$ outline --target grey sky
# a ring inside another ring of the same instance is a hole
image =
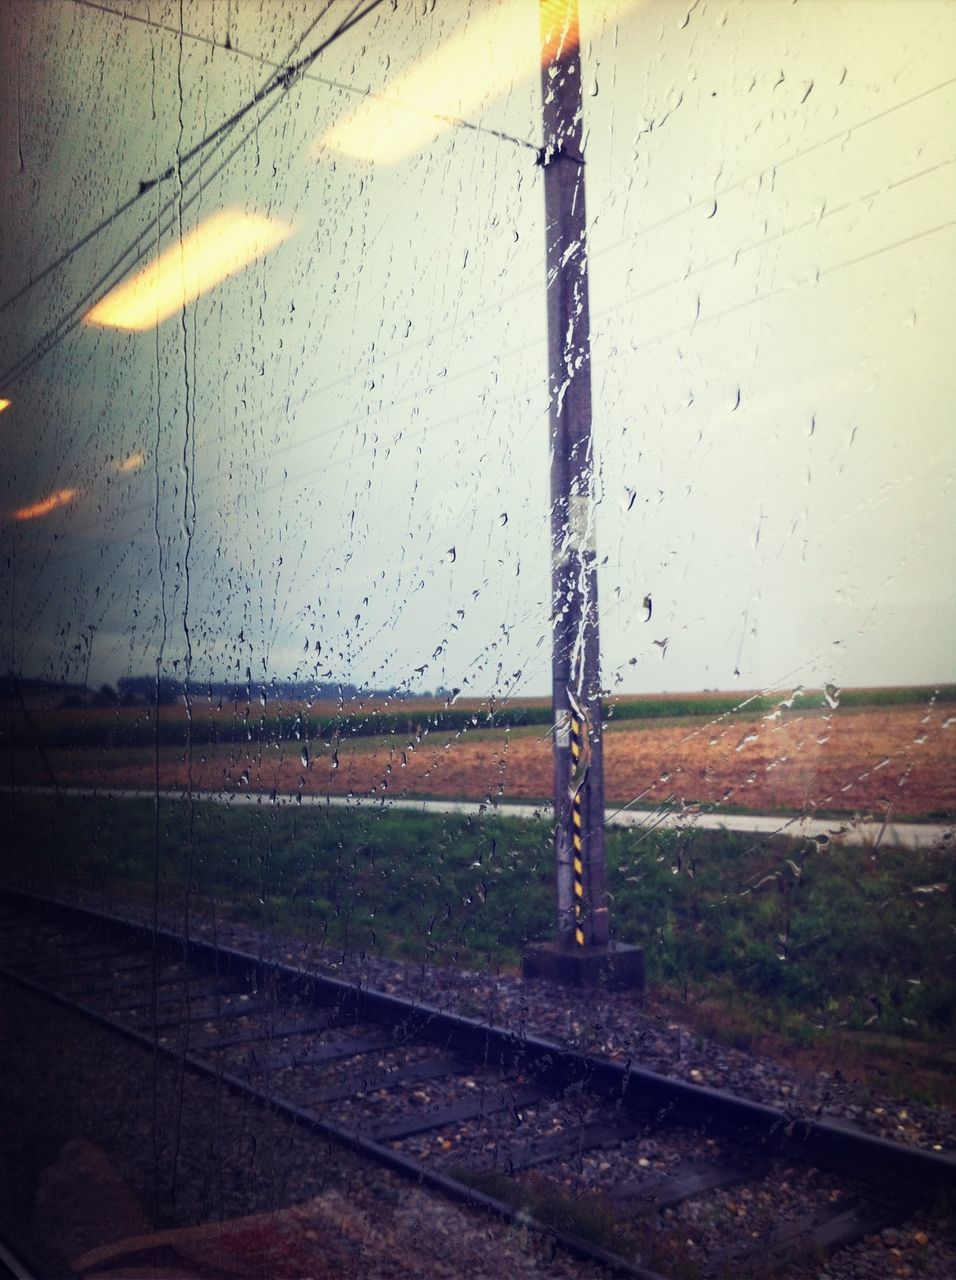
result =
[[[4,570],[0,662],[31,674],[82,675],[91,633],[93,680],[151,669],[160,642],[169,663],[190,653],[195,676],[325,674],[357,682],[545,692],[549,677],[546,374],[543,199],[533,149],[464,127],[438,132],[410,157],[390,163],[348,158],[321,141],[362,99],[310,78],[228,138],[183,190],[182,230],[233,204],[296,223],[292,238],[152,331],[128,334],[79,324],[23,378],[0,387],[15,403],[0,416]],[[921,1],[648,3],[583,6],[596,457],[605,684],[624,690],[921,682],[954,679],[954,378],[951,354],[956,151],[956,5]],[[180,24],[179,4],[124,2],[153,27],[72,3],[6,1],[2,12],[3,238],[0,290],[3,300],[252,96],[270,71],[253,59],[159,29]],[[491,6],[440,1],[429,14],[416,4],[385,5],[314,64],[316,75],[381,94],[430,51],[484,21]],[[145,228],[177,188],[163,183],[2,315],[3,370],[32,349]],[[321,9],[317,4],[184,2],[184,30],[270,59],[282,59]],[[488,92],[468,119],[536,145],[540,139],[536,0],[500,10],[509,45],[527,46],[527,72],[498,85],[488,54]],[[9,514],[67,488],[78,492],[63,508],[28,521]],[[351,6],[338,2],[303,47],[309,49]],[[250,139],[219,174],[214,171],[249,125]],[[179,236],[179,204],[160,248]]]

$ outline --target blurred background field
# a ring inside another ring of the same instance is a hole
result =
[[[551,793],[551,711],[546,699],[502,701],[466,700],[450,695],[438,698],[369,697],[319,703],[194,696],[188,706],[48,705],[8,702],[2,735],[11,784],[261,791],[268,793],[378,797],[417,797],[547,804]],[[945,821],[956,815],[954,752],[956,686],[937,689],[814,691],[792,695],[660,695],[609,700],[606,710],[605,769],[608,806],[700,805],[729,811],[853,815]]]

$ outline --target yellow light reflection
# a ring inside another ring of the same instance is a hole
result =
[[[145,462],[145,454],[138,452],[130,455],[124,460],[117,464],[116,470],[120,473],[131,473],[141,468]]]
[[[470,118],[480,106],[502,95],[511,85],[527,80],[536,70],[536,54],[545,66],[557,56],[566,58],[578,48],[579,32],[575,9],[581,9],[592,23],[608,18],[619,21],[640,0],[581,0],[577,6],[567,0],[544,0],[536,29],[534,5],[527,0],[508,0],[496,6],[490,7],[386,87],[383,98],[367,98],[353,113],[327,130],[315,150],[331,148],[355,159],[393,164],[430,144],[436,135],[454,127],[454,118]]]
[[[578,5],[567,0],[542,0],[540,7],[540,29],[542,40],[541,61],[543,66],[558,58],[566,58],[577,49],[579,42]]]
[[[0,398],[0,413],[9,408],[12,402],[10,399]]]
[[[70,488],[64,488],[35,503],[12,512],[15,520],[26,521],[44,516],[61,507],[69,504],[78,494],[78,490]]]
[[[106,295],[85,317],[87,323],[133,331],[142,331],[156,326],[212,288],[288,238],[294,232],[292,224],[235,209],[229,209],[211,217],[162,254],[141,272]]]
[[[429,144],[437,133],[452,127],[452,122],[439,120],[432,113],[462,117],[474,112],[484,101],[499,96],[515,79],[524,79],[534,67],[536,33],[533,8],[524,0],[510,0],[506,5],[490,7],[386,87],[387,98],[366,99],[349,117],[333,125],[321,138],[319,149],[328,147],[359,160],[395,163]]]

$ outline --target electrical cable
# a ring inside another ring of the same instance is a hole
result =
[[[634,344],[627,349],[631,353],[712,322],[738,311],[815,283],[828,276],[846,268],[876,257],[956,225],[956,219],[923,230],[881,247],[817,271],[812,277],[759,294],[706,316],[696,317],[692,321]]]
[[[272,64],[279,69],[263,83],[251,99],[197,143],[158,176],[140,181],[139,190],[1,304],[0,311],[4,311],[60,266],[136,204],[157,185],[170,179],[209,145],[223,138],[254,108],[277,89],[287,91],[324,50],[380,4],[383,0],[373,0],[361,14],[354,16],[362,0],[357,0],[348,16],[326,39],[297,64],[290,61],[331,7],[333,0],[327,0],[325,6],[297,40],[283,64]],[[87,7],[104,8],[96,4]],[[175,28],[163,28],[178,33]]]
[[[642,291],[630,294],[620,301],[592,312],[591,320],[597,320],[620,308],[687,281],[715,267],[734,262],[745,254],[817,224],[856,205],[935,172],[956,162],[956,156],[891,183],[885,187],[862,195],[795,225],[734,250],[731,254],[706,262],[694,270],[669,279]],[[411,351],[429,344],[458,325],[458,321],[453,325],[443,326],[404,346],[401,350],[383,355],[382,362],[401,358]],[[536,282],[510,294],[506,299],[491,304],[472,313],[470,319],[475,320],[491,311],[500,310],[515,299],[540,288],[540,283]],[[313,399],[349,381],[355,373],[347,373],[308,393],[294,406],[298,410]],[[524,342],[521,346],[500,353],[495,359],[506,359],[540,344],[541,340]],[[598,259],[610,250],[605,247],[590,256]],[[457,372],[445,381],[452,381],[465,375]],[[486,362],[480,366],[473,366],[463,373],[469,373],[491,362]]]
[[[718,198],[745,185],[756,177],[760,177],[770,169],[777,170],[835,141],[847,138],[854,132],[866,126],[956,83],[956,77],[952,77],[916,94],[852,125],[846,129],[831,135],[795,152],[772,166],[765,167],[736,182],[723,188],[715,189],[714,197],[676,210],[660,219],[641,228],[631,235],[604,247],[591,256],[596,258],[604,255],[626,244],[630,244],[676,219],[694,211],[706,207]],[[538,284],[531,284],[512,293],[504,299],[489,305],[476,314],[476,316],[497,310],[538,287]],[[404,355],[414,346],[421,346],[447,330],[439,329],[421,338],[414,344],[404,347],[396,356]],[[103,9],[122,17],[128,17],[132,20],[146,22],[135,15],[118,14],[106,6],[95,5],[88,0],[73,0],[78,4],[82,4],[92,8]],[[349,375],[343,375],[313,392],[310,396],[321,394],[348,379]],[[20,372],[13,373],[8,369],[0,377],[0,388],[8,385],[10,378],[22,376]],[[35,279],[39,280],[67,258],[74,250],[70,250],[55,263],[46,269]],[[18,295],[4,303],[3,307],[32,286],[28,285],[23,287]],[[176,33],[178,29],[164,26],[163,29]],[[63,336],[77,326],[73,324],[65,331]],[[24,363],[29,359],[31,352],[21,359]],[[27,368],[32,368],[35,362],[31,360]],[[661,286],[657,286],[653,291],[658,291]],[[13,368],[18,369],[19,361]],[[96,235],[96,230],[89,235]],[[257,57],[257,55],[247,55],[251,57]],[[223,45],[216,47],[228,48]],[[47,354],[45,349],[42,354]],[[150,23],[146,25],[157,25]]]
[[[114,283],[151,250],[155,224],[153,220],[143,229],[66,315],[58,320],[26,353],[0,374],[0,386],[7,387],[12,381],[20,379],[43,359],[49,351],[78,326],[91,300],[111,277],[118,276]],[[258,130],[261,124],[284,98],[295,82],[296,76],[288,76],[281,96],[275,98],[212,173],[206,174],[207,182],[219,175],[237,153]],[[181,193],[204,173],[201,159],[195,170],[181,183],[181,187],[159,210],[160,219],[175,206],[180,216],[183,209],[190,207],[201,193],[192,196],[190,200],[180,205]],[[348,19],[303,62],[313,58],[358,21],[380,5],[383,0],[373,0],[357,18]],[[209,136],[218,147],[228,133],[220,127]],[[174,223],[168,221],[160,228],[160,235],[165,234]],[[147,245],[136,255],[136,246],[145,241]],[[193,148],[188,155],[195,157],[198,148]]]
[[[752,305],[757,302],[764,301],[785,292],[789,292],[806,284],[810,283],[814,283],[814,281],[841,269],[878,256],[883,253],[902,246],[909,243],[948,228],[955,224],[951,221],[932,228],[925,229],[912,235],[888,245],[883,246],[837,264],[818,273],[815,277],[799,282],[795,285],[784,288],[773,290],[768,293],[759,296],[755,298],[745,300],[743,303],[736,304],[732,307],[726,309],[706,319],[716,319],[723,315],[746,306]],[[690,326],[682,326],[677,330],[649,339],[644,343],[638,344],[642,346],[658,341],[670,336],[675,332],[682,332],[687,328],[694,328],[693,321]],[[352,458],[360,456],[363,453],[369,453],[371,450],[367,448],[344,459],[337,459],[334,463],[325,465],[340,465],[352,460]],[[766,239],[771,240],[778,239],[784,235],[790,234],[795,231],[809,224],[805,223]],[[259,488],[253,490],[253,493],[266,492],[271,488],[275,488],[276,484],[272,484],[257,487]],[[711,266],[717,264],[711,263],[699,269],[704,270]],[[747,246],[744,252],[757,246]],[[465,373],[474,372],[474,369],[465,371]],[[912,178],[908,178],[900,181],[907,181],[912,180]],[[842,133],[836,137],[842,137],[846,135]],[[912,177],[917,177],[923,175],[912,175]],[[463,373],[455,376],[465,376]],[[815,147],[807,149],[812,151]],[[832,212],[837,212],[840,210],[833,210]],[[861,197],[862,200],[868,197]],[[917,95],[921,97],[926,95]],[[952,162],[943,162],[947,164]],[[817,146],[824,144],[816,144]],[[680,212],[685,212],[685,209]],[[812,220],[817,222],[817,219]],[[428,427],[423,430],[428,430]],[[843,206],[844,208],[849,206]]]
[[[924,230],[902,239],[834,265],[796,284],[782,287],[732,305],[704,318],[698,318],[691,322],[642,341],[621,355],[628,354],[703,324],[713,322],[727,315],[773,297],[796,290],[843,269],[871,259],[956,225],[956,219]],[[310,470],[296,472],[300,478],[305,478],[334,466],[344,465],[376,449],[379,445],[371,445],[339,459],[331,461],[327,459]],[[323,436],[335,433],[340,435],[349,425],[356,425],[365,419],[361,417],[357,417],[338,425],[313,434],[306,440],[287,446],[288,450],[310,443]],[[285,476],[281,480],[273,481],[255,488],[254,493],[266,493],[282,486],[287,481]],[[430,424],[416,432],[402,432],[400,439],[412,438],[432,430],[439,424]],[[480,370],[493,362],[485,362],[455,376],[460,377]],[[505,400],[516,398],[528,391],[529,387],[523,387],[517,392],[503,398]],[[543,344],[543,339],[526,343],[523,349]],[[75,536],[81,536],[90,526],[71,531]],[[395,439],[390,447],[383,444],[382,448],[391,447],[399,441]],[[613,358],[606,363],[613,365],[617,360]],[[71,553],[67,552],[60,560],[70,557]],[[146,509],[148,504],[139,504],[140,509]],[[445,421],[456,421],[460,415]],[[389,404],[388,409],[392,409],[395,404]]]
[[[133,266],[144,259],[154,248],[152,237],[156,231],[156,222],[152,221],[126,247],[64,316],[59,319],[21,358],[0,375],[0,386],[6,386],[24,376],[44,358],[46,354],[80,324],[92,301],[102,291],[104,297]],[[158,234],[160,238],[176,225],[181,214],[202,197],[201,189],[180,203],[180,191],[173,194],[158,211],[155,219],[160,222]],[[212,171],[204,174],[207,182],[217,178],[283,100],[276,98]],[[183,191],[203,173],[203,161],[182,184]],[[177,213],[167,217],[174,208]]]
[[[773,169],[780,168],[893,112],[955,83],[956,76],[849,127],[846,131],[815,143],[794,153],[772,166],[756,171],[743,180],[715,191],[715,197],[725,195]],[[828,210],[804,223],[767,237],[728,256],[705,264],[688,275],[681,275],[641,293],[629,296],[629,300],[635,301],[685,280],[716,265],[733,260],[735,254],[743,254],[844,210],[853,204],[883,194],[882,188],[845,204]],[[709,206],[713,201],[704,201],[674,211],[658,220],[639,228],[631,235],[589,253],[591,260],[596,260],[625,245],[633,243],[684,215]],[[498,312],[524,296],[540,288],[540,281],[534,281],[473,312],[472,319]],[[385,354],[380,358],[384,361],[400,359],[413,350],[426,346],[456,326],[451,324],[433,330],[396,351]],[[350,380],[355,374],[345,373],[309,393],[298,403],[298,407]],[[890,190],[956,162],[956,158],[952,158],[889,184],[885,189]],[[606,314],[608,308],[598,314]]]
[[[825,219],[846,211],[861,203],[877,198],[883,194],[956,163],[956,156],[939,163],[840,205],[828,208],[821,214],[815,215],[793,226],[774,233],[736,250],[731,254],[707,262],[683,275],[628,295],[594,313],[594,319],[605,317],[627,305],[641,301],[674,285],[682,284],[716,267],[730,263],[735,265],[743,255],[780,241],[790,235],[822,223]],[[769,294],[761,297],[773,296]]]
[[[396,107],[433,119],[493,136],[530,150],[536,155],[540,154],[540,146],[523,138],[458,117],[416,107],[384,94],[372,92],[351,84],[310,73],[303,73],[303,77],[363,98],[385,101]],[[231,43],[225,43],[190,32],[181,32],[179,28],[124,11],[119,11],[93,0],[73,0],[77,5],[110,14],[116,17],[135,22],[196,41],[210,47],[234,54],[276,69],[282,65],[262,55],[240,49]]]
[[[153,28],[216,48],[273,68],[276,74],[260,88],[252,102],[201,141],[182,159],[185,163],[224,132],[228,132],[249,109],[279,86],[279,82],[290,73],[290,62],[296,48],[304,41],[328,10],[332,0],[299,39],[284,62],[279,62],[191,32],[181,31],[176,27],[88,0],[73,0],[74,4]],[[529,140],[463,118],[424,110],[403,103],[384,94],[375,94],[350,84],[318,75],[312,71],[297,69],[296,78],[307,79],[360,97],[386,101],[402,109],[453,125],[498,138],[538,153],[539,148]],[[173,169],[169,168],[156,178],[142,181],[138,191],[0,304],[0,312],[5,311],[50,274],[61,266],[132,207],[154,186],[172,176]]]
[[[640,229],[635,233],[605,247],[601,252],[608,253],[666,225],[680,216],[712,206],[717,199],[738,189],[769,172],[776,172],[799,159],[837,141],[846,140],[855,132],[956,83],[956,77],[952,77],[893,105],[857,123],[817,141],[766,167],[751,173],[746,177],[723,187],[715,188],[712,196],[690,204]]]
[[[108,292],[123,274],[144,257],[151,245],[127,261],[139,242],[152,235],[154,227],[151,223],[140,233],[65,317],[61,317],[21,358],[0,374],[0,386],[7,386],[15,380],[19,380],[37,364],[49,351],[78,326],[87,308],[87,304],[116,272],[117,276],[103,292]],[[4,307],[23,295],[27,290],[63,263],[74,253],[136,202],[144,192],[142,186],[140,193],[107,218],[3,304]],[[347,19],[332,37],[300,63],[286,70],[287,80],[283,89],[288,90],[298,75],[287,74],[311,60],[334,39],[383,1],[375,0],[350,23]],[[207,174],[207,181],[218,176],[281,99],[276,99],[257,120],[254,126],[211,174]],[[462,124],[481,132],[489,132],[512,141],[520,142],[536,150],[532,145],[503,133],[451,117],[439,117],[432,113],[425,113],[455,123]],[[228,130],[223,126],[209,134],[204,143],[192,148],[184,159],[194,158],[201,146],[215,140],[217,146]],[[159,217],[164,216],[179,200],[178,194],[169,199],[159,212]],[[202,163],[182,184],[185,190],[202,172]],[[229,129],[248,111],[245,107],[228,122]],[[149,183],[149,189],[168,176],[171,170]],[[161,227],[160,235],[165,234],[173,224],[168,221]],[[181,206],[182,210],[195,202],[196,196]],[[263,96],[260,90],[259,99]]]
[[[902,239],[836,264],[796,284],[783,287],[733,305],[702,319],[696,320],[643,341],[629,350],[627,354],[705,323],[714,321],[734,312],[781,294],[792,292],[838,271],[876,257],[956,225],[956,219],[924,230]],[[298,478],[304,479],[335,466],[344,465],[377,449],[379,445],[375,443],[339,459],[330,460],[326,459],[309,470],[297,471]],[[345,423],[315,434],[303,443],[310,443],[321,436],[341,432],[348,426],[362,422],[363,418],[355,418]],[[280,479],[253,488],[253,494],[265,494],[283,486],[288,478],[284,476]],[[445,423],[429,424],[415,432],[402,432],[399,438],[403,440],[427,433]],[[530,387],[523,387],[495,404],[519,397],[528,391]],[[86,526],[69,532],[78,537],[93,526]],[[79,553],[75,551],[57,557],[61,561]],[[473,372],[487,366],[488,361],[484,364],[476,366],[465,372]],[[392,447],[400,441],[396,439],[389,445],[382,444],[382,448]],[[445,422],[457,421],[461,415],[457,414]],[[540,340],[525,345],[530,347],[544,342]],[[147,509],[148,503],[139,504],[139,509]],[[212,510],[212,506],[206,506],[201,512]],[[608,363],[617,363],[613,357]],[[138,508],[126,508],[128,512]]]
[[[629,304],[635,303],[723,264],[736,261],[740,256],[821,222],[858,204],[930,174],[956,162],[956,156],[891,183],[886,186],[829,209],[802,222],[737,249],[731,254],[705,263],[691,271],[633,294],[594,313],[592,319],[597,320]],[[71,324],[69,316],[63,319],[16,365],[4,372],[0,385],[7,385],[12,379],[21,377],[41,359],[50,348],[76,328],[90,299],[112,272],[116,271],[135,246],[135,241],[73,308],[73,313],[79,313]],[[449,330],[449,325],[425,335],[394,354],[383,356],[384,361],[400,358],[412,350],[429,343]],[[313,399],[348,381],[355,374],[345,374],[302,397],[295,406],[298,410]],[[215,178],[247,139],[248,134],[208,177],[209,181]],[[486,366],[487,362],[452,375],[447,381],[453,381]],[[502,354],[503,357],[519,354],[535,344],[527,342]],[[506,304],[502,301],[474,313],[474,319],[492,309],[499,309]],[[540,286],[530,285],[510,296],[515,298]],[[173,196],[160,212],[160,216],[166,213],[177,200]],[[127,269],[145,256],[145,249],[122,270]],[[161,228],[161,234],[165,234],[172,224],[168,222]],[[196,200],[195,196],[182,207],[188,208]],[[601,249],[594,257],[603,255],[609,249]],[[271,112],[273,104],[259,122]],[[62,327],[62,332],[56,333],[57,327]]]

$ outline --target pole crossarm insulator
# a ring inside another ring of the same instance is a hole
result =
[[[543,147],[537,151],[535,164],[540,167],[547,167],[561,159],[565,159],[582,168],[585,164],[584,156],[569,151],[562,143],[553,148]]]

